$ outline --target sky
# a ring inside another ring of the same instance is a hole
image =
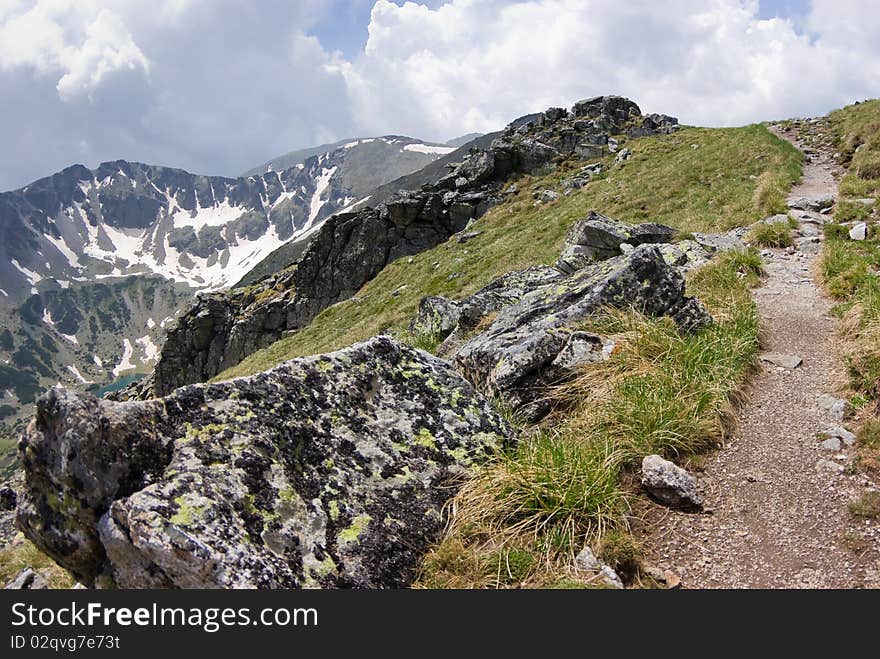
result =
[[[0,191],[16,188],[78,162],[92,168],[103,161],[124,159],[183,168],[197,173],[233,176],[286,151],[352,137],[397,133],[440,142],[466,133],[495,131],[518,116],[601,94],[620,94],[634,99],[644,111],[676,115],[683,123],[710,126],[737,125],[777,118],[818,115],[851,102],[880,95],[880,13],[874,0],[431,0],[421,3],[379,0],[0,0]]]

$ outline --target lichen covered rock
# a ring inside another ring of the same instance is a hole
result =
[[[381,336],[338,352],[290,361],[264,373],[224,383],[186,386],[157,401],[118,403],[56,389],[39,400],[37,415],[19,445],[26,481],[18,503],[18,524],[28,538],[86,584],[141,588],[174,587],[194,588],[401,587],[410,582],[420,558],[442,530],[441,510],[470,468],[513,440],[509,425],[447,363]]]

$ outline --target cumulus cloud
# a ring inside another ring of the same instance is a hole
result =
[[[41,75],[58,74],[57,89],[61,100],[71,101],[84,94],[89,96],[109,74],[121,70],[149,72],[149,62],[132,38],[121,18],[110,9],[98,7],[94,2],[73,2],[69,0],[51,0],[26,7],[20,2],[11,3],[0,17],[5,19],[0,26],[0,68],[7,70],[28,66]]]
[[[4,121],[0,123],[0,189],[8,189],[78,161],[91,165],[112,158],[137,159],[212,174],[232,175],[287,150],[350,136],[398,133],[433,139],[498,128],[514,117],[596,94],[619,93],[637,100],[644,110],[677,115],[683,122],[706,125],[731,125],[787,116],[816,114],[877,93],[880,84],[880,15],[860,0],[813,0],[807,13],[794,19],[760,19],[758,0],[628,0],[432,0],[428,5],[380,0],[372,3],[364,47],[331,52],[322,43],[322,33],[335,42],[343,32],[332,33],[332,11],[368,5],[314,0],[150,0],[3,0],[0,4],[0,84],[4,91]]]
[[[613,0],[535,0],[516,2],[455,0],[434,10],[409,2],[401,6],[381,0],[374,5],[365,52],[344,71],[357,106],[383,130],[393,118],[407,129],[435,136],[456,131],[489,130],[517,115],[594,94],[617,93],[637,99],[645,109],[679,115],[684,122],[708,125],[731,125],[796,114],[818,113],[876,92],[880,84],[880,18],[857,0],[815,0],[803,32],[789,19],[758,19],[759,2],[724,0],[696,3],[686,0],[635,0],[624,3]]]
[[[0,190],[13,188],[79,161],[93,167],[100,161],[122,158],[180,167],[201,173],[234,175],[283,151],[355,130],[343,76],[326,68],[334,59],[309,32],[325,8],[323,0],[261,0],[80,0],[1,0],[0,5],[0,83],[4,100],[0,140],[5,145],[0,160]]]

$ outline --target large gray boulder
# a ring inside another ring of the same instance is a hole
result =
[[[502,309],[490,327],[460,346],[453,362],[477,388],[488,396],[503,398],[530,418],[538,418],[548,410],[541,400],[542,390],[563,375],[553,365],[581,324],[597,311],[605,307],[632,308],[653,316],[670,316],[683,331],[691,331],[711,323],[711,317],[698,300],[686,296],[683,277],[677,269],[667,263],[656,245],[640,245],[629,253],[583,268],[566,278],[527,293],[521,300]],[[584,353],[598,359],[605,350],[601,343]]]
[[[409,584],[422,555],[443,530],[441,510],[472,467],[513,440],[509,425],[448,363],[381,336],[338,352],[290,361],[264,373],[219,384],[187,386],[158,401],[115,403],[81,393],[53,389],[38,401],[36,417],[19,444],[26,479],[16,512],[19,526],[30,540],[87,585],[114,585],[125,588],[199,588],[400,587]]]

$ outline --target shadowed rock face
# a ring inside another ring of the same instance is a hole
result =
[[[510,427],[447,363],[383,336],[335,353],[291,361],[262,374],[225,383],[187,386],[160,400],[119,404],[57,389],[39,399],[37,415],[19,445],[26,482],[18,503],[17,520],[26,536],[84,583],[132,588],[180,587],[193,588],[401,587],[409,583],[421,556],[442,531],[441,507],[455,492],[466,470],[512,440]]]

